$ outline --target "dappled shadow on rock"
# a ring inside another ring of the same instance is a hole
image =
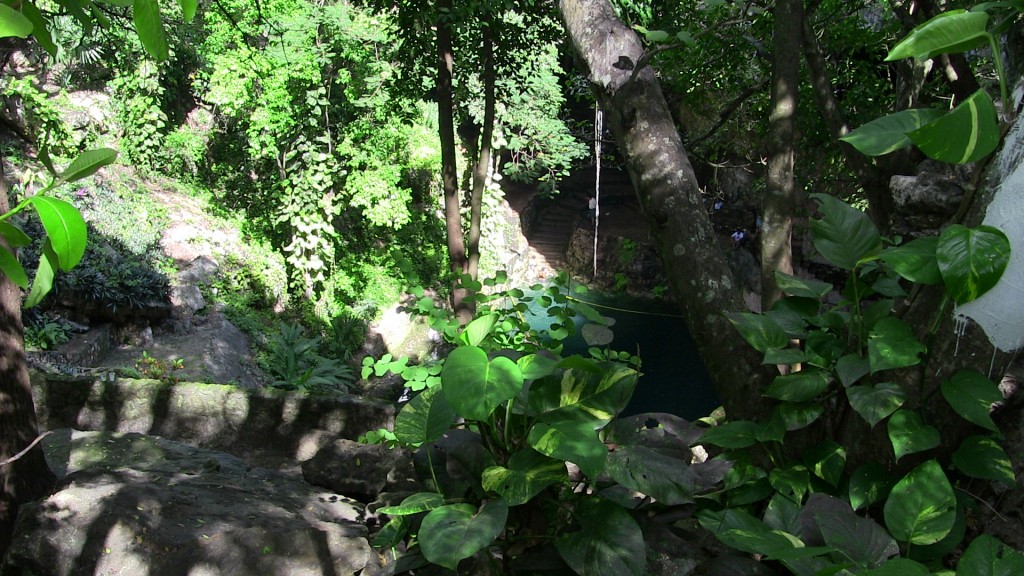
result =
[[[253,467],[232,456],[139,434],[60,432],[47,438],[45,452],[55,460],[54,468],[68,471],[55,494],[45,500],[26,506],[19,518],[16,538],[0,571],[5,574],[43,574],[65,576],[117,573],[156,576],[216,574],[275,576],[350,575],[378,565],[377,555],[369,546],[360,503],[311,487],[289,475]]]

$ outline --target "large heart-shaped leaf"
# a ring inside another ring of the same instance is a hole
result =
[[[997,147],[1001,137],[996,108],[990,96],[983,89],[978,91],[951,111],[937,119],[908,134],[911,141],[929,157],[944,162],[958,164],[974,162],[987,156]]]
[[[31,21],[20,12],[12,8],[6,4],[0,3],[0,38],[5,37],[15,37],[24,38],[32,33],[34,27]]]
[[[527,448],[514,453],[508,461],[508,467],[498,466],[489,467],[482,474],[482,484],[484,489],[498,493],[507,500],[511,507],[527,503],[547,487],[568,480],[566,467],[564,461],[551,459],[531,449]]]
[[[870,373],[870,361],[856,354],[848,354],[839,358],[836,363],[835,370],[838,377],[843,386],[847,387],[857,382],[864,376]]]
[[[635,520],[621,507],[602,499],[588,499],[581,502],[575,511],[574,517],[581,527],[579,531],[560,537],[554,542],[564,561],[580,576],[640,576],[645,573],[646,559],[646,549],[641,531]]]
[[[785,348],[788,344],[788,338],[785,331],[770,317],[762,314],[744,313],[730,313],[726,315],[747,343],[760,352],[765,352],[770,349]]]
[[[927,567],[913,560],[901,557],[892,559],[879,567],[859,572],[859,576],[930,576],[932,573]]]
[[[157,0],[134,0],[132,6],[133,19],[138,36],[146,51],[150,56],[159,62],[166,60],[170,56],[166,36],[160,16],[159,6]]]
[[[59,269],[66,271],[78,264],[83,256],[85,251],[87,239],[87,226],[79,210],[67,202],[47,196],[38,195],[30,197],[26,200],[36,211],[45,230],[51,246],[56,256]]]
[[[405,498],[400,505],[383,507],[377,510],[378,513],[394,516],[405,516],[429,511],[444,505],[444,499],[443,495],[437,492],[419,492],[411,495]]]
[[[905,410],[897,410],[890,418],[888,424],[888,433],[897,461],[906,455],[923,451],[936,447],[940,441],[940,434],[938,430],[931,426],[923,423],[920,417],[916,413]]]
[[[816,512],[812,515],[826,545],[840,551],[843,557],[852,561],[862,570],[878,566],[891,557],[899,554],[899,548],[897,543],[884,528],[869,518],[863,518],[850,511],[830,509]]]
[[[812,220],[813,243],[816,249],[833,264],[845,270],[852,270],[862,261],[874,257],[881,251],[882,245],[881,236],[866,214],[829,195],[821,194],[812,195],[820,204],[820,210],[824,216],[820,219]]]
[[[631,397],[638,378],[637,371],[622,364],[607,362],[595,363],[584,359],[566,358],[559,365],[570,367],[562,376],[561,380],[546,379],[530,387],[529,408],[539,415],[558,411],[573,419],[590,420],[594,430],[603,427],[625,408]]]
[[[501,357],[490,360],[482,349],[474,346],[461,346],[450,353],[441,372],[442,390],[448,401],[458,414],[468,419],[482,421],[487,420],[497,407],[517,395],[523,387],[524,380],[518,365],[509,358]]]
[[[487,314],[477,318],[468,323],[459,338],[466,344],[470,346],[477,346],[490,334],[498,320],[498,314]]]
[[[741,449],[756,445],[759,427],[756,423],[748,421],[730,421],[716,427],[705,430],[699,441],[703,444],[709,444],[728,449]]]
[[[943,395],[955,412],[970,422],[994,432],[1000,432],[990,415],[993,405],[1004,400],[1003,396],[997,385],[979,372],[972,370],[961,370],[948,380],[942,382],[941,389]]]
[[[940,465],[934,460],[930,460],[915,468],[894,486],[885,504],[883,511],[886,525],[894,538],[915,545],[927,545],[940,541],[953,527],[956,517],[956,499],[951,486]]]
[[[909,133],[933,121],[942,115],[941,111],[934,109],[910,109],[886,115],[861,126],[840,138],[854,147],[863,154],[870,156],[880,156],[911,145]]]
[[[824,412],[824,407],[818,402],[798,403],[786,402],[778,406],[773,412],[778,414],[782,420],[787,431],[792,431],[801,429],[807,427],[821,417]]]
[[[859,467],[850,475],[848,493],[850,503],[854,510],[885,500],[898,478],[884,466],[876,462],[869,462]]]
[[[399,442],[410,445],[418,445],[439,439],[449,428],[456,416],[454,409],[450,406],[439,387],[427,388],[404,406],[395,419],[394,432]]]
[[[559,460],[571,462],[579,466],[581,471],[591,479],[596,479],[604,469],[607,457],[607,448],[595,432],[592,422],[582,419],[572,418],[569,414],[560,412],[545,415],[543,421],[537,422],[531,429],[527,438],[529,445],[542,454]]]
[[[1001,277],[1008,263],[1011,249],[1010,242],[1004,233],[996,228],[985,226],[970,228],[960,225],[951,225],[942,232],[936,252],[937,261],[947,291],[957,304],[961,304],[976,299],[994,286]]]
[[[816,299],[824,298],[833,288],[832,284],[812,279],[799,278],[777,270],[775,274],[777,286],[783,293],[798,297],[804,297]]]
[[[953,463],[956,468],[965,474],[972,477],[1002,482],[1011,486],[1015,484],[1015,474],[1009,458],[1001,446],[991,438],[980,436],[971,436],[963,440],[959,448],[952,456]]]
[[[938,237],[930,236],[915,239],[901,246],[884,250],[881,256],[882,260],[891,266],[901,277],[916,283],[928,285],[942,283],[942,277],[937,263],[936,252],[938,244]]]
[[[921,361],[921,355],[927,351],[926,347],[916,340],[912,330],[906,323],[896,317],[886,317],[876,323],[869,334],[868,347],[868,356],[872,372],[916,365]]]
[[[986,534],[982,534],[973,540],[964,552],[958,563],[957,568],[958,573],[976,576],[1017,576],[1024,573],[1024,554],[1011,548],[992,536]]]
[[[829,374],[816,368],[811,368],[797,372],[776,377],[765,391],[765,396],[780,400],[794,402],[805,402],[815,399],[829,387]]]
[[[873,427],[879,422],[900,408],[906,400],[906,394],[900,386],[890,383],[882,383],[875,385],[860,385],[850,386],[846,391],[851,407]]]
[[[423,520],[418,533],[419,543],[425,557],[432,563],[454,570],[460,561],[471,556],[491,543],[504,531],[508,513],[508,505],[502,498],[485,502],[479,510],[469,504],[453,504],[431,510]]]
[[[890,51],[884,61],[892,61],[907,58],[926,60],[942,54],[968,51],[988,44],[990,35],[987,31],[988,14],[983,11],[971,12],[961,9],[949,11],[936,16],[916,27]]]

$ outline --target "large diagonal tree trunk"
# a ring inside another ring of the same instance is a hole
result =
[[[634,69],[644,51],[637,35],[617,18],[608,0],[559,0],[558,7],[575,53],[625,160],[641,206],[662,259],[664,269],[702,357],[715,382],[715,386],[730,418],[737,419],[763,415],[766,403],[761,400],[760,389],[773,374],[760,364],[760,357],[738,335],[724,314],[746,309],[704,208],[697,181],[652,68]]]
[[[0,274],[0,462],[4,462],[18,454],[34,441],[38,433],[37,422],[23,343],[23,329],[21,315],[21,297],[19,289],[6,275]],[[37,445],[14,461],[0,466],[0,557],[9,545],[19,504],[45,496],[55,484],[56,478],[46,463],[41,448]],[[9,211],[8,189],[0,159],[0,215]]]

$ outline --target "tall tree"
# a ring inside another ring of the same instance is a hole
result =
[[[618,18],[608,0],[560,0],[557,5],[577,59],[603,112],[625,162],[669,280],[700,353],[715,382],[715,386],[730,417],[738,419],[764,415],[765,405],[758,392],[774,375],[762,366],[760,356],[737,337],[725,314],[746,309],[703,205],[696,178],[653,70],[646,66],[636,69],[644,50],[637,35]]]
[[[468,236],[468,253],[467,272],[472,279],[476,279],[479,271],[481,227],[483,198],[492,163],[492,142],[496,110],[496,100],[495,87],[496,75],[494,59],[495,29],[497,23],[489,7],[484,7],[482,13],[482,36],[483,46],[482,50],[484,91],[484,112],[483,125],[473,175],[473,180],[470,200],[471,212],[470,226]]]
[[[773,55],[767,170],[767,192],[763,202],[762,227],[760,234],[761,260],[761,306],[765,311],[783,295],[776,282],[776,271],[792,274],[793,270],[791,241],[794,210],[799,192],[795,187],[794,169],[796,149],[796,116],[800,77],[800,45],[803,16],[803,0],[776,0],[774,12]]]

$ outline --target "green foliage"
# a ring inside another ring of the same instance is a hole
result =
[[[31,134],[38,135],[38,147],[60,156],[70,155],[74,152],[72,146],[74,139],[53,98],[37,86],[38,80],[35,76],[27,75],[20,77],[5,77],[2,81],[2,93],[4,97],[17,99],[24,110],[26,128]]]
[[[115,112],[121,128],[121,147],[132,164],[143,169],[155,169],[158,165],[158,161],[165,148],[164,140],[168,119],[161,106],[166,87],[161,80],[160,67],[152,61],[144,59],[140,61],[134,70],[119,76],[111,83],[114,93]]]
[[[181,371],[184,370],[184,363],[183,359],[165,360],[150,356],[147,351],[143,351],[142,356],[135,364],[135,367],[143,378],[149,378],[158,380],[166,384],[174,384],[181,381]]]
[[[347,391],[353,380],[352,372],[346,365],[339,361],[321,356],[318,352],[321,342],[319,337],[306,335],[304,328],[297,324],[281,324],[280,332],[271,338],[269,344],[269,351],[262,363],[267,373],[273,380],[271,385],[279,388],[321,393],[339,391]]]
[[[35,314],[26,314],[24,319],[25,329],[24,337],[26,350],[52,350],[69,341],[73,328],[69,323],[58,317],[50,317],[44,314],[37,313]]]

